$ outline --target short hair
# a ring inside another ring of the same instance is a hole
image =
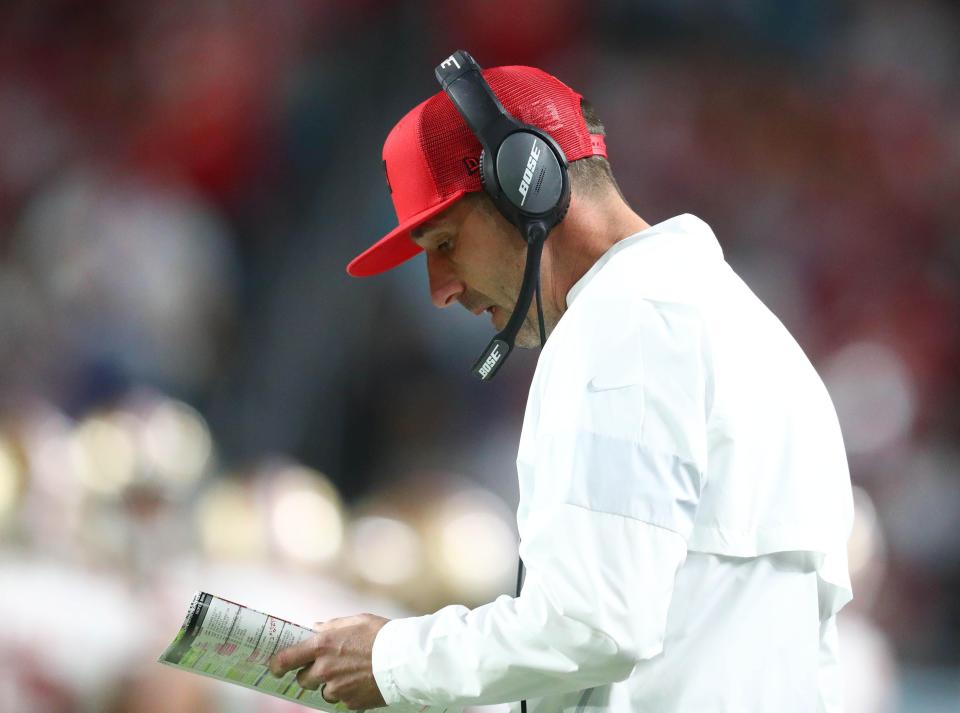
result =
[[[627,202],[614,176],[608,159],[603,156],[589,156],[571,162],[569,170],[572,190],[590,195],[598,196],[608,192],[611,188],[616,191],[620,198]],[[581,98],[580,105],[582,115],[590,134],[606,136],[606,129],[591,103],[585,99]]]

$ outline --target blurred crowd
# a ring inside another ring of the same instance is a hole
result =
[[[794,334],[822,375],[838,409],[856,489],[857,521],[849,547],[856,595],[841,619],[849,713],[960,710],[960,226],[960,9],[944,0],[543,0],[474,2],[179,0],[8,0],[0,5],[0,618],[0,711],[9,712],[291,711],[289,704],[164,668],[154,660],[173,637],[194,591],[202,589],[302,623],[364,611],[393,615],[430,611],[450,601],[476,605],[512,589],[516,560],[514,455],[535,353],[518,354],[494,383],[474,383],[467,370],[489,335],[489,325],[461,310],[438,312],[430,304],[422,259],[363,282],[346,277],[345,262],[396,223],[379,159],[383,139],[398,117],[437,90],[432,68],[454,48],[468,49],[482,65],[533,64],[557,75],[589,99],[606,125],[612,167],[629,202],[649,224],[689,211],[711,224],[731,264]]]

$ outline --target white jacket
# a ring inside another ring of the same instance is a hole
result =
[[[505,596],[473,610],[454,605],[428,616],[391,621],[380,631],[373,649],[373,672],[386,701],[452,706],[527,700],[529,713],[594,710],[677,712],[783,713],[842,710],[834,614],[852,597],[845,550],[853,515],[849,474],[835,411],[821,380],[791,335],[729,267],[709,226],[693,216],[682,215],[618,242],[570,289],[567,309],[541,354],[530,392],[518,455],[520,553],[528,571],[520,598]]]

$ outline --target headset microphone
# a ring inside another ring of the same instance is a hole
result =
[[[510,353],[535,295],[541,346],[546,340],[540,289],[540,259],[544,243],[553,227],[563,220],[569,205],[570,191],[566,157],[557,142],[544,131],[519,121],[506,111],[483,77],[479,66],[467,52],[461,50],[452,54],[436,68],[435,74],[442,87],[481,144],[480,171],[483,188],[499,211],[517,228],[528,245],[523,278],[515,307],[507,324],[491,341],[472,368],[474,375],[485,381],[494,377]]]
[[[539,328],[541,339],[541,344],[545,343],[545,331],[543,319],[539,285],[539,272],[543,243],[542,230],[537,230],[532,238],[528,238],[528,244],[523,279],[515,308],[503,330],[496,334],[487,347],[472,367],[473,374],[482,380],[492,379],[513,348],[515,340],[529,310],[534,293],[536,293]]]

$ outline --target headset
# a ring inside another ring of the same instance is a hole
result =
[[[518,229],[527,246],[523,279],[515,308],[503,330],[496,334],[472,368],[472,374],[484,381],[492,379],[512,350],[535,293],[541,346],[546,342],[540,285],[540,260],[544,243],[552,229],[564,219],[570,203],[570,188],[567,159],[558,144],[544,131],[519,121],[506,111],[483,77],[479,66],[469,53],[459,49],[438,65],[435,71],[436,78],[482,146],[480,158],[480,174],[482,186],[500,212]],[[516,591],[520,597],[524,576],[524,564],[519,560]],[[526,700],[521,702],[521,712],[526,713]]]
[[[544,243],[551,230],[564,219],[570,202],[570,188],[567,159],[555,140],[539,128],[520,122],[506,111],[482,75],[480,67],[469,53],[459,49],[438,65],[435,71],[436,78],[482,146],[480,158],[480,174],[482,186],[498,209],[510,223],[518,228],[527,245],[527,252],[522,283],[514,310],[503,330],[496,334],[472,368],[472,373],[483,382],[492,379],[513,349],[516,337],[525,319],[535,292],[541,347],[546,341],[540,286],[540,260]]]

